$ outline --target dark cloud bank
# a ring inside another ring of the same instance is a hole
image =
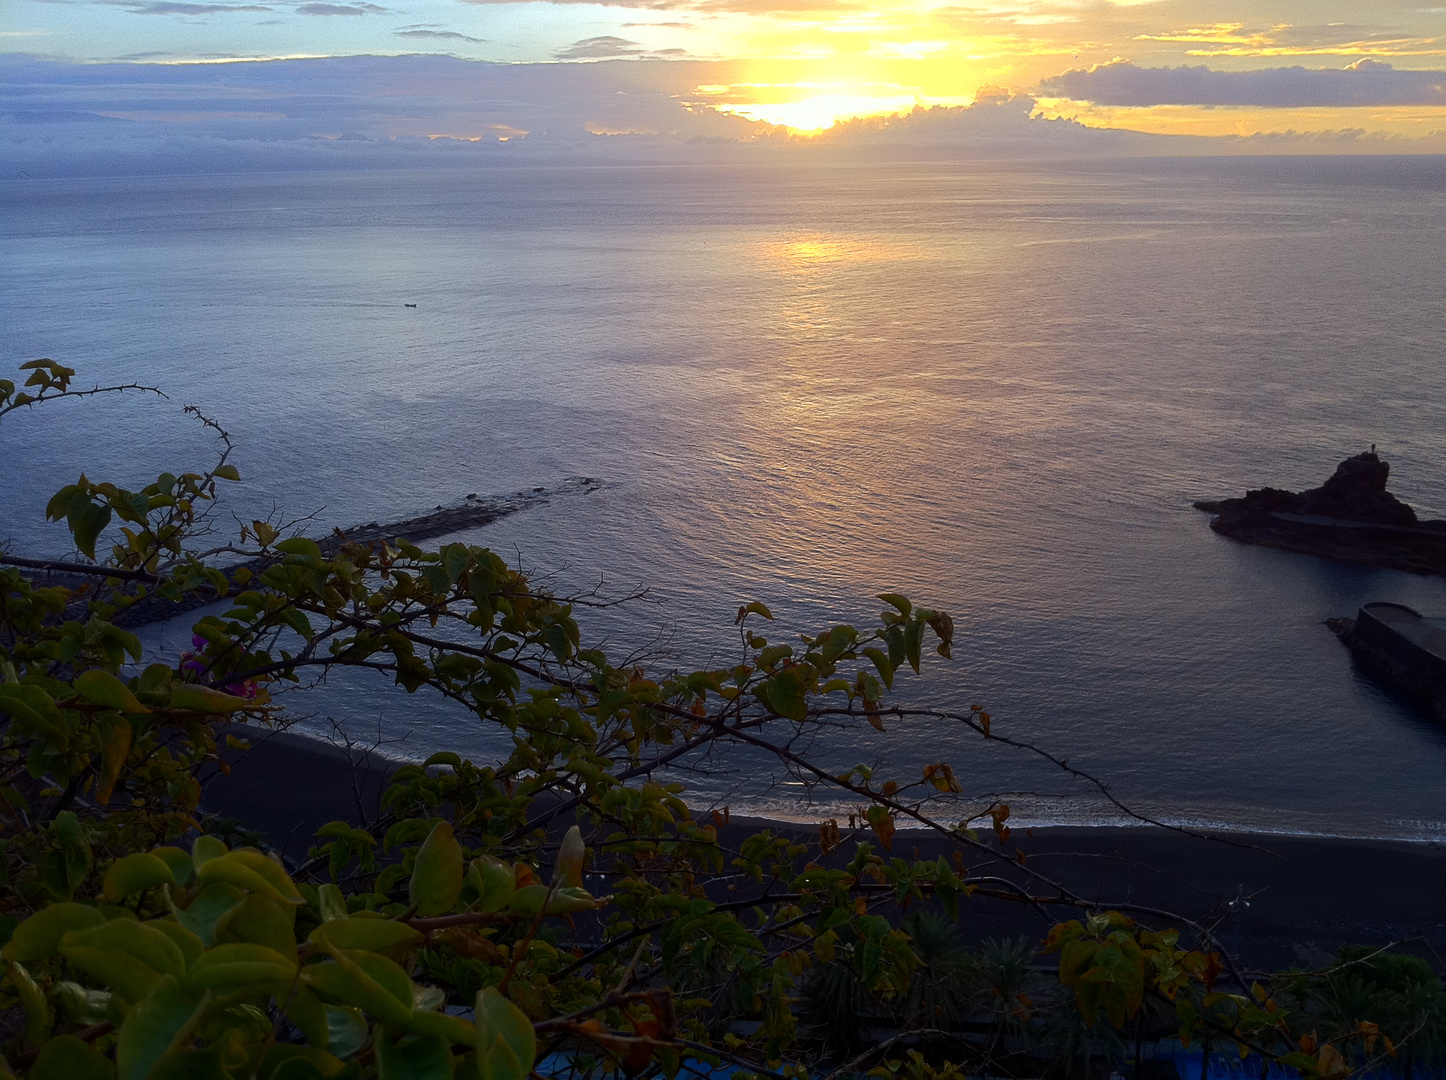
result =
[[[1389,63],[1365,58],[1337,71],[1296,67],[1237,72],[1213,71],[1204,66],[1168,68],[1141,68],[1127,61],[1117,61],[1085,70],[1074,70],[1044,81],[1039,88],[1043,95],[1089,101],[1110,106],[1196,105],[1276,107],[1429,105],[1446,105],[1446,71],[1397,70]]]
[[[0,175],[8,178],[518,163],[676,163],[806,161],[862,162],[1038,158],[1101,158],[1225,153],[1406,152],[1422,148],[1359,131],[1230,139],[1171,137],[1087,128],[1072,121],[1033,119],[1034,99],[1023,95],[985,98],[971,107],[922,109],[906,116],[850,121],[810,139],[714,110],[698,97],[695,87],[727,80],[718,65],[703,61],[613,60],[591,63],[516,65],[469,61],[443,56],[357,57],[216,64],[74,64],[11,54],[0,59]],[[631,43],[592,41],[596,48],[632,48]],[[1093,78],[1124,65],[1072,75]]]

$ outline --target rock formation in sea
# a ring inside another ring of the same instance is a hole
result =
[[[1387,491],[1390,467],[1373,449],[1343,460],[1325,484],[1299,493],[1270,487],[1250,490],[1241,498],[1196,501],[1194,507],[1215,515],[1210,528],[1238,541],[1342,560],[1360,562],[1417,573],[1446,575],[1446,521],[1419,521],[1413,508]]]

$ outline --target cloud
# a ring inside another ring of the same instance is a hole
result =
[[[718,12],[743,13],[764,16],[779,14],[795,15],[828,12],[855,12],[861,10],[861,5],[843,0],[704,0],[696,5],[697,9],[704,12]]]
[[[1373,134],[1329,141],[1286,132],[1273,141],[1154,135],[1094,128],[1069,120],[1042,120],[1027,96],[984,96],[972,107],[919,109],[902,116],[846,122],[813,138],[795,138],[769,125],[722,112],[699,87],[740,84],[748,73],[734,62],[686,59],[654,62],[636,56],[586,63],[508,64],[415,52],[407,55],[278,59],[246,63],[70,63],[11,53],[0,67],[0,102],[24,99],[24,110],[0,109],[0,176],[73,176],[227,172],[269,169],[349,169],[507,164],[670,163],[821,161],[867,163],[1025,156],[1101,157],[1189,153],[1346,152],[1443,153],[1446,133],[1427,139],[1383,142]],[[608,45],[617,50],[643,47],[621,37]],[[401,30],[440,30],[436,24],[409,24]]]
[[[1303,24],[1282,23],[1265,28],[1252,29],[1241,23],[1224,22],[1135,36],[1135,40],[1190,45],[1187,56],[1288,56],[1301,55],[1383,56],[1446,55],[1446,43],[1435,37],[1403,35],[1398,28],[1349,23]]]
[[[60,109],[45,109],[41,110],[16,110],[3,114],[10,123],[33,125],[49,125],[83,123],[105,123],[112,124],[129,122],[117,117],[100,115],[92,113]]]
[[[390,9],[373,4],[364,2],[347,5],[343,5],[320,2],[313,2],[300,5],[295,10],[297,14],[312,16],[358,16],[374,13],[384,13]]]
[[[598,36],[580,40],[554,54],[558,60],[606,59],[641,55],[647,51],[636,42],[614,36]]]
[[[1232,72],[1210,70],[1207,66],[1144,69],[1124,60],[1073,71],[1041,81],[1039,94],[1115,106],[1195,105],[1203,106],[1308,107],[1427,105],[1446,105],[1446,70],[1398,70],[1383,61],[1364,59],[1342,69],[1275,68]]]
[[[423,28],[404,28],[393,32],[393,36],[416,39],[459,40],[474,43],[483,43],[487,40],[462,34],[458,32]]]
[[[220,14],[238,12],[271,12],[273,8],[262,5],[233,5],[179,2],[172,0],[158,0],[160,1],[129,9],[134,13],[150,15],[197,15]]]
[[[855,11],[860,10],[860,5],[849,0],[546,0],[553,4],[585,4],[613,7],[667,11],[678,9],[701,13],[740,13],[765,16],[779,14],[799,15],[809,13]],[[526,0],[463,0],[468,3],[483,5],[495,5],[521,3]]]

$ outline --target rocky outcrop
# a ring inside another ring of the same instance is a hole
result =
[[[1298,496],[1299,512],[1351,520],[1405,526],[1416,525],[1417,519],[1414,510],[1386,490],[1391,467],[1372,450],[1341,461],[1333,474],[1321,487],[1309,490]]]
[[[1195,501],[1194,507],[1215,515],[1210,528],[1239,541],[1346,561],[1360,562],[1417,573],[1446,575],[1446,521],[1419,521],[1413,509],[1386,490],[1391,467],[1373,449],[1342,461],[1325,484],[1299,493],[1270,487],[1248,491],[1242,498]]]

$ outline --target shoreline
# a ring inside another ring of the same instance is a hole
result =
[[[1446,966],[1446,843],[1430,840],[1392,840],[1213,831],[1200,837],[1142,824],[1014,828],[1003,846],[991,830],[979,830],[991,852],[966,847],[964,859],[971,872],[1025,887],[1031,880],[1015,860],[1022,851],[1026,865],[1066,884],[1074,894],[1093,903],[1165,910],[1212,927],[1218,941],[1239,954],[1244,967],[1260,970],[1324,966],[1341,945],[1399,946],[1427,959],[1440,972]],[[322,739],[292,733],[239,729],[254,740],[251,751],[226,753],[232,771],[208,779],[202,809],[245,822],[290,859],[304,858],[317,828],[329,821],[375,813],[386,778],[400,762],[358,750],[350,762],[344,750]],[[1029,904],[975,900],[962,905],[960,927],[966,941],[1003,936],[1042,938],[1054,922],[1079,917],[1080,908],[1054,904],[1046,914]],[[763,816],[731,814],[719,835],[720,843],[733,847],[750,833],[767,827],[816,845],[817,825]],[[900,829],[894,836],[890,855],[908,858],[952,857],[957,844],[926,829]],[[879,846],[870,829],[841,829],[843,842],[866,840]]]
[[[1446,847],[1446,822],[1439,831],[1415,835],[1334,833],[1302,829],[1243,826],[1219,821],[1192,821],[1160,817],[1157,824],[1121,816],[1108,820],[1081,821],[1031,820],[1017,812],[1009,818],[1009,827],[1016,832],[1076,830],[1105,832],[1138,830],[1150,834],[1200,834],[1223,839],[1238,838],[1251,841],[1296,840],[1352,842]],[[288,729],[277,731],[249,726],[232,729],[240,737],[277,741],[277,745],[264,753],[315,755],[325,758],[343,755],[342,749],[322,734]],[[813,832],[828,816],[846,817],[847,810],[830,811],[820,808],[817,815],[794,817],[785,812],[743,808],[731,813],[732,823],[746,823],[749,827]],[[390,756],[380,751],[369,751],[360,743],[355,753],[364,754],[380,769],[394,769],[426,760],[425,756],[409,757]],[[896,832],[902,836],[933,834],[929,827],[910,822],[897,823]],[[991,832],[987,821],[975,827],[981,833]],[[693,806],[694,813],[709,813],[708,809]]]

